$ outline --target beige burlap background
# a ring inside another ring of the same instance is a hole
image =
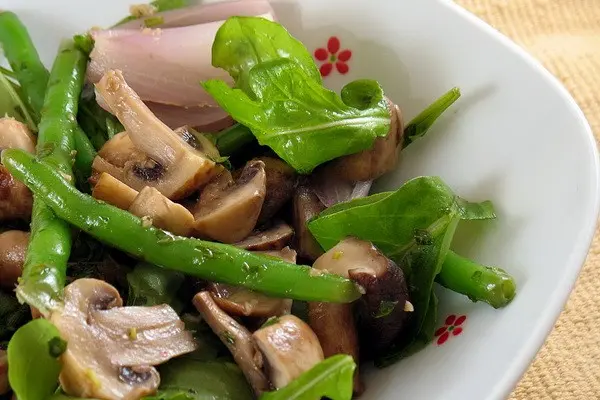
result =
[[[600,0],[455,0],[460,4],[511,38],[541,61],[549,70],[559,78],[574,97],[586,115],[598,139],[600,139]],[[588,259],[569,301],[548,340],[509,400],[547,400],[551,399],[588,400],[600,399],[600,239],[597,232]]]

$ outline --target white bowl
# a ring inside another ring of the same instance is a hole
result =
[[[384,370],[368,370],[368,390],[363,399],[461,399],[488,400],[505,398],[528,366],[558,317],[586,256],[595,229],[599,207],[598,158],[594,137],[581,111],[561,85],[536,62],[499,33],[448,1],[434,0],[405,1],[393,0],[310,0],[273,2],[281,21],[312,50],[325,46],[332,35],[340,39],[342,48],[353,51],[346,76],[334,70],[325,81],[336,89],[353,78],[367,77],[377,79],[409,118],[452,86],[460,86],[464,96],[425,138],[406,150],[398,172],[378,183],[378,187],[395,188],[409,178],[420,175],[439,175],[462,196],[472,200],[493,199],[499,215],[494,223],[474,223],[461,228],[453,248],[479,261],[503,267],[517,278],[519,290],[515,301],[504,310],[495,310],[484,304],[474,304],[461,296],[441,291],[440,326],[448,315],[467,316],[460,333],[441,346],[434,343],[418,354]],[[95,25],[108,25],[128,12],[128,0],[0,0],[0,8],[15,10],[27,25],[46,62],[52,61],[59,39]]]

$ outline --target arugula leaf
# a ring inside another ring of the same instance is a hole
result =
[[[14,335],[8,345],[9,383],[19,400],[45,400],[55,392],[58,382],[61,366],[56,354],[53,350],[57,341],[62,341],[58,329],[46,319],[36,319],[21,327]]]
[[[349,400],[352,398],[353,386],[353,375],[356,365],[351,356],[345,355],[336,355],[326,359],[307,371],[283,388],[276,391],[266,393],[261,396],[259,400],[294,400],[317,399],[324,397],[334,400]]]
[[[160,268],[148,263],[139,263],[131,273],[127,274],[127,280],[129,284],[128,306],[151,306],[163,304],[170,304],[178,314],[183,308],[183,304],[177,297],[178,291],[184,281],[184,275],[179,273]]]
[[[203,400],[207,399],[218,400],[253,400],[253,394],[241,371],[235,363],[212,361],[206,362],[184,358],[172,360],[160,367],[161,383],[157,395],[144,398],[148,400]]]
[[[411,317],[410,327],[403,340],[395,344],[386,355],[382,355],[376,364],[384,365],[411,354],[433,339],[437,307],[437,301],[432,291],[435,278],[440,272],[458,223],[462,219],[472,219],[491,218],[494,214],[491,202],[471,203],[455,195],[449,187],[438,177],[420,177],[409,181],[396,191],[377,194],[337,205],[322,213],[308,224],[310,232],[326,251],[348,236],[353,236],[370,241],[402,268],[406,275],[409,284],[410,298],[415,310]]]
[[[461,94],[460,89],[455,87],[443,95],[419,114],[411,120],[405,128],[404,132],[404,136],[403,149],[419,138],[423,137],[433,125],[438,118],[455,102],[460,98]]]
[[[212,65],[217,68],[221,68],[227,71],[236,82],[238,88],[245,88],[246,76],[253,67],[262,63],[279,59],[289,59],[294,61],[298,68],[302,69],[308,78],[317,83],[321,83],[321,76],[313,60],[312,56],[301,42],[296,39],[280,24],[260,17],[232,17],[227,20],[217,32],[212,49]]]
[[[203,83],[204,87],[227,112],[236,120],[251,129],[261,145],[266,145],[272,148],[278,155],[299,172],[308,173],[322,163],[344,155],[355,153],[370,147],[376,138],[386,136],[390,127],[390,114],[380,86],[376,81],[363,81],[361,88],[368,83],[371,87],[371,106],[364,109],[353,108],[347,105],[334,93],[313,80],[294,62],[288,59],[278,59],[256,65],[248,74],[248,94],[239,89],[232,89],[224,81],[212,80]]]

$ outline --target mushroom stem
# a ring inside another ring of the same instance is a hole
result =
[[[258,397],[264,392],[270,390],[270,383],[262,371],[263,361],[262,355],[255,343],[250,332],[244,327],[220,309],[215,302],[209,292],[204,291],[197,294],[193,299],[193,303],[206,322],[229,350],[232,354],[236,362],[241,369]]]

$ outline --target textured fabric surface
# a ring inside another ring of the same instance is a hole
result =
[[[549,70],[559,78],[574,97],[586,115],[596,135],[596,140],[600,139],[600,0],[457,0],[457,2],[511,38],[541,61]],[[548,400],[552,399],[585,400],[600,399],[600,274],[600,240],[597,231],[589,256],[574,290],[561,316],[546,343],[512,395],[509,400]]]

